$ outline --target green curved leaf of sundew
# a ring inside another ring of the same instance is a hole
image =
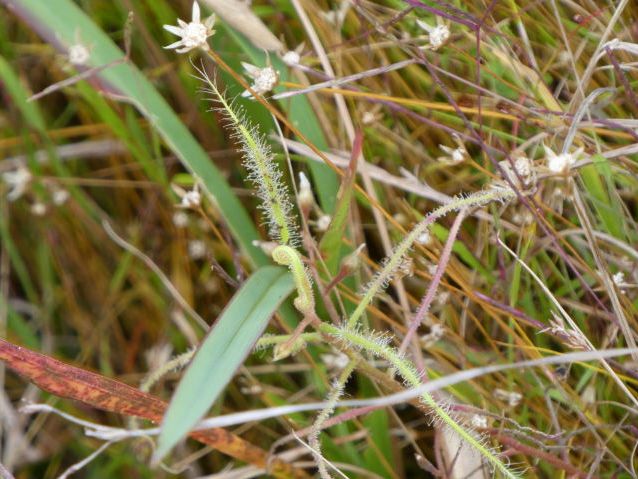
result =
[[[281,303],[294,289],[292,277],[285,268],[268,266],[259,269],[246,281],[227,306],[202,343],[176,389],[163,419],[157,448],[154,456],[156,462],[162,459],[197,423],[206,413],[229,382],[264,330],[269,320]]]
[[[201,179],[204,191],[213,198],[234,236],[253,262],[258,265],[267,264],[268,260],[262,251],[251,243],[259,237],[250,217],[209,157],[154,87],[134,65],[129,62],[115,65],[98,72],[96,76],[116,90],[134,104],[137,109],[148,119],[170,149],[176,154],[187,169]],[[98,26],[76,5],[70,0],[22,0],[18,2],[0,1],[11,5],[11,11],[19,15],[41,36],[61,50],[76,42],[76,34],[91,46],[90,67],[101,66],[122,58],[124,54]],[[123,26],[126,19],[122,18]]]

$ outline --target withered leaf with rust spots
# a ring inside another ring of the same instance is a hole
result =
[[[123,383],[71,365],[0,339],[0,358],[14,371],[42,389],[59,397],[73,399],[102,410],[142,418],[156,423],[160,422],[168,404],[160,399]],[[280,478],[303,478],[307,476],[303,470],[293,468],[290,464],[278,459],[268,460],[268,452],[221,428],[212,428],[193,432],[189,435],[198,441],[211,446],[215,449],[241,461],[263,469],[269,468],[270,474]]]

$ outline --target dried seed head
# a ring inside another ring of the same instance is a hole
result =
[[[507,402],[508,406],[512,407],[516,407],[520,403],[522,399],[522,394],[517,392],[503,390],[503,389],[498,388],[494,390],[494,396],[498,399]]]
[[[306,218],[308,214],[313,207],[315,203],[314,197],[309,180],[303,172],[299,172],[299,177],[298,203],[301,210]]]
[[[326,215],[324,214],[317,219],[316,224],[316,230],[320,232],[326,232],[329,227],[332,219],[330,215]]]

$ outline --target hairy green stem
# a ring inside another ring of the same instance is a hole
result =
[[[406,359],[397,351],[386,344],[382,337],[372,338],[363,335],[349,328],[343,329],[324,323],[320,327],[321,331],[334,337],[353,347],[365,350],[391,363],[398,373],[410,387],[418,387],[422,384],[419,375],[411,362]],[[505,477],[509,479],[520,479],[519,475],[512,471],[499,459],[495,453],[482,443],[480,439],[466,429],[458,422],[442,407],[436,401],[429,393],[423,393],[421,399],[432,411],[433,415],[458,435],[462,440],[479,453],[498,471]]]
[[[458,197],[449,203],[440,207],[432,212],[416,225],[385,261],[382,268],[368,286],[366,291],[347,323],[349,329],[354,328],[368,306],[379,292],[384,289],[385,285],[391,280],[394,273],[401,265],[415,241],[424,233],[434,221],[452,211],[465,208],[481,206],[493,201],[501,201],[509,199],[515,196],[514,190],[499,187],[477,192],[464,197]]]
[[[268,217],[270,236],[281,244],[285,245],[294,243],[297,239],[297,232],[292,216],[292,205],[288,199],[287,190],[282,180],[282,175],[275,165],[272,153],[264,138],[257,131],[243,116],[240,109],[235,108],[233,104],[229,102],[215,84],[202,69],[198,69],[203,81],[207,83],[209,87],[206,91],[215,95],[216,99],[220,104],[234,132],[234,138],[238,140],[242,146],[244,160],[244,164],[250,173],[249,178],[256,184],[262,207]]]
[[[290,246],[280,245],[272,251],[271,256],[276,263],[287,266],[292,274],[298,294],[294,301],[295,307],[306,316],[314,314],[315,306],[311,280],[298,252]]]
[[[319,439],[319,435],[322,427],[333,411],[337,402],[342,395],[346,383],[357,364],[357,360],[351,360],[341,372],[334,383],[327,399],[328,405],[320,411],[312,427],[311,433],[308,438],[308,442],[313,451],[321,479],[330,479],[331,477],[328,471],[321,453],[321,447]]]

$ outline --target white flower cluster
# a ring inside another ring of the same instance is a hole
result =
[[[556,154],[552,149],[545,145],[543,145],[546,154],[547,166],[550,172],[557,174],[566,174],[582,155],[584,150],[582,147],[577,149],[572,153],[565,152],[567,153]]]
[[[210,49],[206,40],[216,32],[213,28],[215,21],[215,14],[212,15],[202,22],[201,17],[200,8],[196,0],[192,7],[192,18],[191,22],[187,23],[177,18],[178,26],[168,25],[164,25],[164,29],[182,38],[177,41],[165,47],[167,49],[175,49],[179,53],[185,53],[197,48],[204,50]]]
[[[242,65],[247,74],[253,81],[251,88],[254,92],[262,95],[271,91],[279,82],[279,74],[271,65],[261,68],[242,61]],[[242,94],[243,97],[251,97],[252,95],[249,90],[245,90]]]
[[[442,23],[437,23],[437,26],[432,26],[422,20],[416,19],[417,24],[420,28],[428,33],[429,49],[436,51],[449,39],[450,35],[450,31],[448,26]]]
[[[7,201],[13,202],[22,196],[26,190],[28,185],[32,179],[32,176],[29,170],[25,166],[21,166],[13,171],[8,171],[2,174],[2,181],[7,184],[9,188],[9,192],[7,194]]]

